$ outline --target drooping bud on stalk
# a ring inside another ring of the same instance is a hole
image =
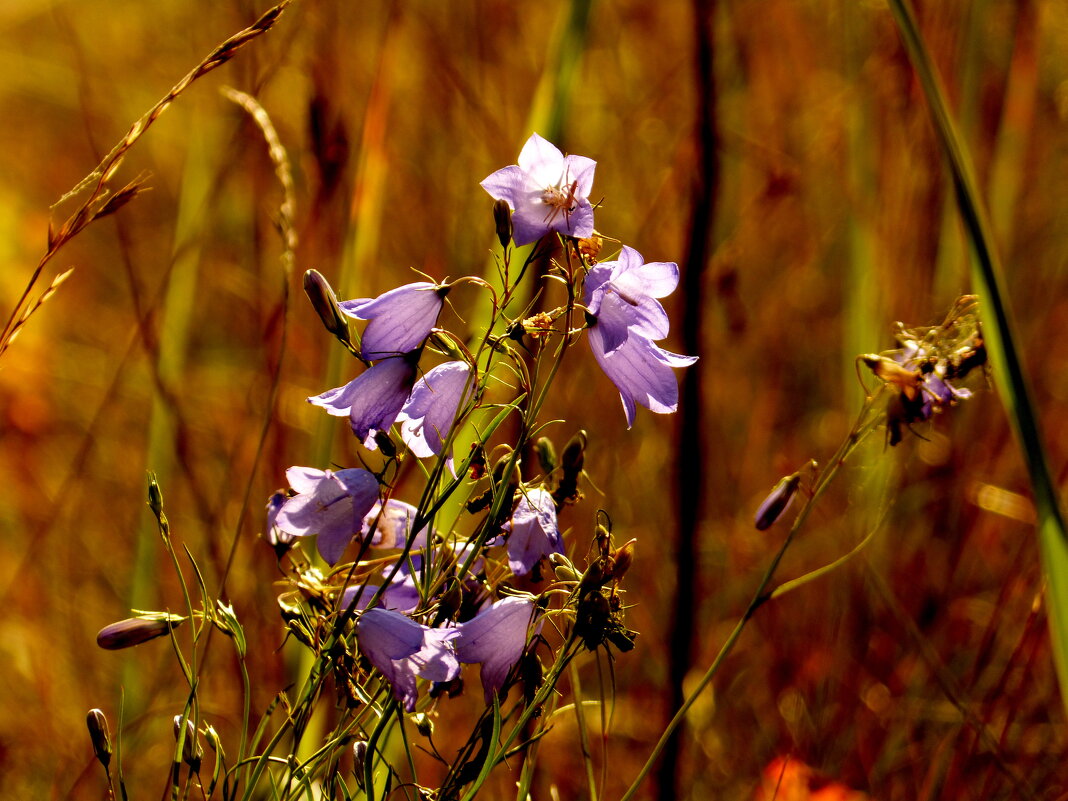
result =
[[[613,565],[611,573],[612,579],[616,581],[621,580],[623,576],[629,569],[633,561],[634,550],[637,539],[633,538],[622,546],[614,551],[611,557]]]
[[[757,510],[755,517],[755,527],[759,530],[766,530],[786,511],[792,501],[800,483],[802,470],[782,478],[775,486]],[[814,460],[810,460],[805,468],[815,468],[816,464]]]
[[[87,725],[96,758],[106,770],[109,766],[112,754],[112,748],[107,720],[102,710],[96,708],[89,710],[87,716]]]
[[[171,629],[175,628],[185,621],[185,618],[174,615],[163,615],[149,618],[141,617],[126,619],[110,624],[99,631],[97,637],[97,646],[109,650],[119,650],[138,645],[168,634]]]
[[[502,247],[506,247],[512,238],[512,230],[511,209],[506,201],[502,200],[498,200],[494,202],[493,213],[497,237]]]
[[[565,504],[577,502],[581,497],[578,487],[578,479],[582,472],[584,465],[584,456],[588,440],[585,430],[579,430],[568,442],[562,453],[560,462],[562,474],[556,489],[553,493],[553,498],[559,508]]]
[[[352,745],[353,759],[353,772],[361,791],[364,786],[364,770],[368,747],[367,742],[363,740],[358,740]]]
[[[196,728],[192,720],[187,718],[185,736],[182,748],[182,761],[191,768],[194,773],[199,773],[204,751],[197,741],[197,733]],[[182,715],[175,715],[174,720],[174,734],[177,743],[182,731],[181,725]]]
[[[537,439],[535,443],[535,448],[540,467],[546,473],[550,473],[557,467],[557,456],[554,445],[550,439],[544,436]]]
[[[335,293],[330,285],[323,275],[316,270],[310,269],[305,272],[303,282],[304,290],[325,328],[346,346],[351,348],[351,343],[348,326],[345,318],[341,313]]]

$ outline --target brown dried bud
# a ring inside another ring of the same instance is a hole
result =
[[[313,268],[305,272],[303,283],[304,289],[312,305],[326,329],[344,344],[350,346],[348,325],[340,310],[334,291],[323,275]]]
[[[613,566],[611,572],[612,579],[616,581],[620,580],[630,567],[633,561],[634,550],[637,539],[633,538],[612,553],[612,558]]]
[[[512,237],[512,231],[511,210],[507,202],[503,200],[496,200],[493,207],[493,211],[496,233],[502,248],[507,246]]]
[[[185,621],[185,618],[171,615],[151,618],[140,617],[121,620],[104,627],[97,633],[97,643],[99,647],[109,650],[119,650],[138,645],[168,634],[171,629],[175,628]]]
[[[89,711],[87,715],[87,724],[96,759],[107,769],[111,760],[112,748],[107,720],[102,710],[95,708]]]

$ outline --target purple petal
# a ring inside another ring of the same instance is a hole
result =
[[[534,488],[526,491],[519,499],[510,521],[504,527],[510,533],[507,539],[509,567],[516,576],[528,574],[541,558],[555,552],[562,552],[562,540],[557,527],[556,506],[551,494],[542,488]]]
[[[386,431],[392,426],[411,389],[416,373],[415,367],[407,356],[381,360],[344,387],[329,390],[321,395],[308,398],[308,402],[325,409],[330,414],[337,416],[348,415],[354,434],[368,446],[373,448],[373,432]]]
[[[379,503],[372,507],[362,522],[362,533],[366,536],[377,523],[370,547],[381,548],[404,548],[411,531],[411,526],[417,515],[418,511],[415,507],[402,501],[389,498],[384,507]],[[425,525],[416,535],[413,546],[421,547],[426,544],[427,532]]]
[[[561,152],[556,146],[535,133],[526,141],[517,161],[518,167],[524,172],[528,174],[535,183],[544,187],[558,185],[562,179],[564,171],[565,160]]]
[[[480,612],[473,619],[457,626],[459,634],[454,643],[458,660],[468,664],[481,663],[481,678],[486,703],[491,704],[494,696],[503,685],[509,673],[521,657],[527,642],[527,635],[534,609],[532,599],[513,596],[501,600]]]
[[[320,480],[313,485],[303,483],[309,490],[285,501],[275,518],[278,527],[295,536],[307,536],[318,535],[317,547],[324,560],[331,564],[336,563],[355,534],[360,528],[360,521],[378,498],[378,480],[366,470],[356,468],[333,472],[323,471]],[[312,468],[292,468],[288,472],[306,479]]]
[[[459,408],[468,401],[474,390],[474,386],[469,386],[470,366],[463,361],[453,361],[442,364],[428,372],[414,387],[410,397],[397,418],[401,425],[402,439],[417,458],[426,458],[440,454],[443,448],[443,442],[452,426]]]
[[[370,321],[363,333],[361,341],[361,351],[363,358],[372,361],[411,352],[420,346],[436,323],[443,304],[441,288],[430,282],[415,282],[394,289],[372,300],[351,301],[339,304],[343,312],[355,318]]]

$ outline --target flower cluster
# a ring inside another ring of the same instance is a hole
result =
[[[498,462],[488,471],[485,456],[492,450],[484,427],[471,425],[476,444],[458,471],[450,454],[457,429],[491,406],[489,378],[518,377],[517,400],[495,402],[507,413],[524,415],[523,438],[538,428],[524,399],[538,396],[527,360],[539,358],[554,335],[566,349],[578,332],[557,320],[583,319],[593,358],[620,392],[628,428],[633,425],[638,404],[660,414],[676,411],[679,391],[673,369],[694,363],[696,357],[676,355],[654,344],[669,335],[669,319],[661,301],[676,289],[680,275],[675,263],[645,262],[636,249],[624,245],[615,261],[596,262],[604,239],[594,231],[594,208],[589,199],[596,165],[590,158],[566,155],[536,134],[527,141],[516,164],[493,173],[480,184],[495,199],[494,220],[502,246],[500,290],[493,291],[492,321],[479,345],[438,326],[446,295],[461,283],[489,288],[484,279],[468,277],[449,283],[413,282],[373,297],[338,302],[325,279],[316,272],[304,282],[323,325],[365,365],[353,381],[307,399],[311,404],[347,420],[357,441],[381,459],[380,465],[328,470],[294,466],[287,471],[290,490],[276,493],[268,505],[268,537],[280,556],[289,553],[298,594],[287,593],[283,607],[294,621],[293,597],[310,598],[308,612],[350,627],[354,650],[386,681],[397,701],[410,712],[419,704],[418,679],[450,687],[460,679],[463,665],[479,665],[486,704],[505,694],[554,597],[543,590],[555,580],[573,588],[562,609],[577,641],[592,649],[611,643],[628,650],[634,637],[622,624],[619,581],[631,558],[632,544],[612,552],[601,535],[602,553],[588,577],[571,567],[557,518],[561,508],[578,502],[586,437],[583,431],[566,448],[559,466],[545,437],[538,441],[543,474],[527,481],[520,457],[530,440],[498,444]],[[515,247],[534,243],[548,236],[559,238],[566,266],[556,268],[570,284],[569,305],[516,322],[504,315],[514,288],[507,269]],[[424,469],[435,489],[423,498],[445,498],[467,486],[470,500],[460,505],[476,518],[471,531],[435,531],[438,504],[411,505],[392,496],[402,462],[436,457],[450,470]],[[315,536],[318,553],[333,570],[326,576],[300,559],[300,541]],[[297,636],[312,648],[319,640],[311,630]],[[507,344],[526,336],[532,346],[521,351]],[[350,319],[364,324],[358,338],[350,331]],[[446,358],[432,367],[423,363],[437,354]],[[502,358],[513,362],[510,369],[497,369]]]

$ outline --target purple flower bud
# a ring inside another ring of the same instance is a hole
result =
[[[481,663],[481,680],[487,705],[492,704],[494,695],[499,692],[511,671],[521,658],[527,642],[529,629],[534,611],[534,603],[530,597],[511,596],[498,601],[480,612],[472,619],[457,626],[459,636],[454,643],[458,660],[468,664]]]
[[[761,504],[755,515],[755,527],[762,531],[768,529],[788,508],[792,502],[800,482],[800,473],[795,473],[780,480]]]
[[[166,635],[173,629],[185,622],[185,618],[171,615],[162,615],[157,617],[139,617],[121,620],[104,627],[97,633],[97,643],[99,647],[109,650],[119,650],[138,645]]]
[[[90,710],[87,715],[87,725],[90,735],[95,757],[106,769],[109,765],[112,754],[112,748],[107,720],[102,710],[95,708]]]
[[[343,343],[349,345],[349,340],[348,324],[341,314],[334,291],[323,275],[312,269],[305,272],[303,283],[304,290],[325,328]]]
[[[341,311],[357,319],[370,321],[364,331],[361,341],[361,352],[364,359],[372,361],[411,352],[420,347],[436,323],[449,287],[426,282],[416,282],[396,288],[374,299],[358,299],[339,303]]]
[[[535,133],[528,139],[519,156],[517,164],[497,171],[481,182],[481,186],[495,199],[505,201],[513,212],[511,219],[515,244],[519,246],[531,243],[554,231],[566,236],[582,238],[590,236],[594,231],[593,209],[588,197],[592,187],[596,162],[581,156],[563,156],[559,149]]]
[[[190,767],[195,774],[199,771],[203,756],[203,750],[198,741],[196,728],[192,720],[188,718],[186,720],[185,735],[182,746],[182,761]],[[173,728],[176,741],[181,738],[182,730],[182,715],[175,715],[173,721]]]

